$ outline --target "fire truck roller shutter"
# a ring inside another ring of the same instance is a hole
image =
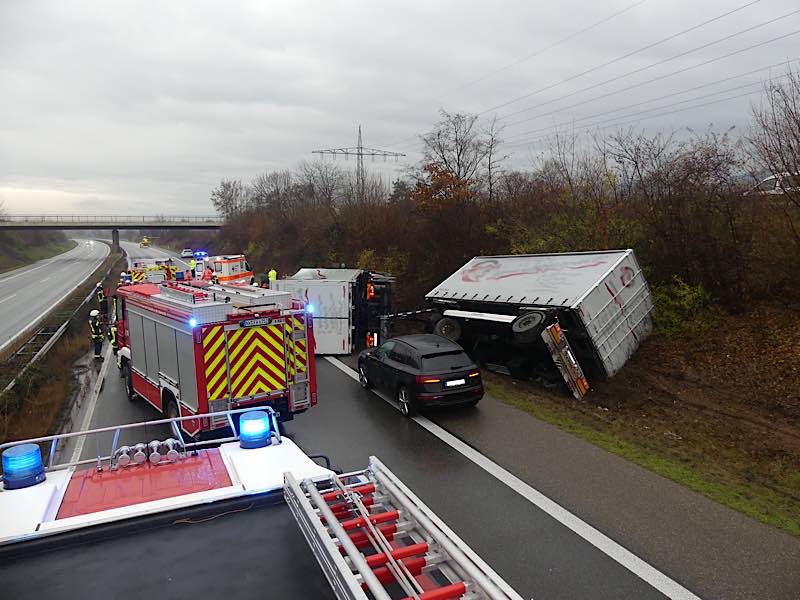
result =
[[[175,330],[160,323],[156,323],[156,328],[158,355],[158,367],[159,371],[174,381],[179,381],[178,363]]]
[[[146,373],[147,369],[146,360],[146,352],[140,352],[133,349],[144,348],[144,340],[143,321],[142,317],[130,309],[128,312],[128,334],[130,338],[131,356],[131,362],[133,367],[141,373]]]
[[[149,379],[154,382],[159,382],[159,362],[155,322],[149,319],[143,319],[142,323],[144,336],[144,352],[146,359],[146,374]]]
[[[293,346],[294,356],[294,360],[290,361],[290,379],[295,382],[307,381],[307,350],[305,326],[305,319],[304,315],[292,315],[291,324],[287,321],[286,330],[286,336],[287,342]]]
[[[181,402],[196,411],[198,407],[197,381],[195,372],[194,351],[193,339],[190,333],[176,331],[176,338],[177,356],[179,375],[178,379],[180,388]]]

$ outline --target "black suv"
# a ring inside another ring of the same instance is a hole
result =
[[[466,405],[475,406],[485,394],[480,373],[477,366],[459,345],[441,336],[429,334],[397,336],[376,348],[361,351],[358,360],[359,379],[364,388],[374,387],[390,394],[396,398],[404,415],[412,416],[420,409],[437,406]]]

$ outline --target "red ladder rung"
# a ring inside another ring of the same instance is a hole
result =
[[[466,593],[466,586],[464,582],[456,583],[432,590],[424,592],[418,596],[419,600],[446,600],[460,597]],[[407,597],[402,600],[414,600],[410,597]]]
[[[373,546],[366,533],[362,532],[350,533],[349,536],[358,550]],[[378,531],[389,541],[393,540],[394,536],[397,532],[397,524],[389,524],[377,527]],[[341,552],[345,553],[343,548],[340,548]]]
[[[374,524],[383,523],[398,520],[400,517],[399,511],[393,510],[374,514],[369,517],[369,521]],[[341,522],[342,528],[346,531],[366,526],[366,521],[362,516],[357,518]]]
[[[427,562],[423,556],[418,558],[407,558],[400,561],[408,570],[413,575],[419,575]],[[395,582],[395,577],[388,567],[384,566],[373,569],[374,574],[381,584],[386,584]]]
[[[375,492],[375,484],[366,484],[350,488],[347,488],[347,491],[354,492],[361,494],[367,494]],[[343,493],[341,490],[334,490],[336,491],[327,492],[321,495],[323,499],[327,502],[342,497]]]
[[[399,560],[421,554],[427,553],[429,549],[429,545],[426,543],[418,543],[407,546],[404,546],[391,551],[391,555],[395,560]],[[385,552],[366,557],[367,564],[372,568],[378,567],[388,562],[388,558]]]

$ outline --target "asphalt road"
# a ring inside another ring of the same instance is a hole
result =
[[[87,240],[78,240],[78,245],[70,251],[0,275],[0,346],[6,344],[15,338],[33,322],[50,310],[72,291],[75,287],[100,266],[109,252],[109,247],[104,243]]]
[[[188,269],[188,263],[180,259],[175,253],[156,247],[152,246],[145,248],[140,248],[138,242],[122,241],[121,239],[120,244],[126,252],[130,262],[131,259],[151,258],[158,259],[173,258],[178,266],[182,268]]]

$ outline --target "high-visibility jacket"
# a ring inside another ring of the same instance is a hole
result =
[[[189,267],[193,272],[196,266],[196,261],[195,259],[191,259],[189,262]]]
[[[95,341],[102,340],[104,336],[103,337],[102,327],[99,321],[95,318],[90,318],[89,322],[90,334],[92,340]]]
[[[104,290],[102,287],[98,287],[96,292],[96,296],[98,301],[101,302],[106,298]]]
[[[275,269],[271,269],[268,273],[268,279],[271,281],[275,281],[277,278],[277,272]]]
[[[110,327],[109,332],[109,340],[111,343],[112,347],[116,349],[117,347],[117,329],[116,324],[114,324]]]

